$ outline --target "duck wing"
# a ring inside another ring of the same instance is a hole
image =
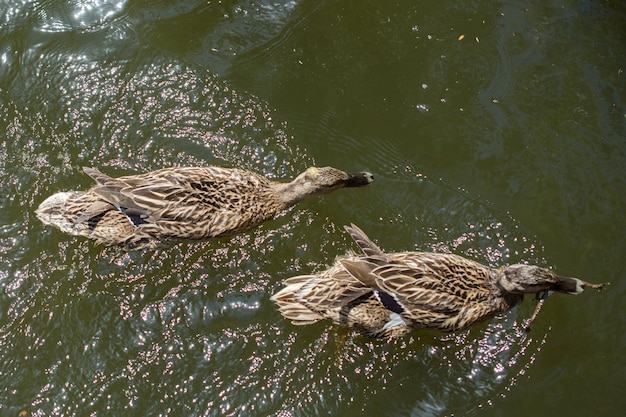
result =
[[[164,169],[141,175],[112,178],[105,175],[94,169],[85,170],[98,184],[92,190],[104,200],[116,206],[126,213],[144,218],[149,221],[156,222],[160,220],[193,222],[205,219],[214,213],[223,211],[227,212],[234,211],[232,204],[225,196],[229,191],[234,194],[233,188],[246,186],[251,187],[250,182],[243,181],[235,186],[231,178],[231,170],[214,167],[203,168],[187,167]]]
[[[115,179],[103,173],[99,170],[97,168],[89,167],[83,167],[83,171],[93,179],[97,184],[102,185],[103,185],[112,180],[114,180]]]
[[[159,206],[158,199],[164,197],[164,195],[157,196],[159,189],[171,189],[171,183],[158,179],[152,180],[138,176],[130,176],[118,178],[114,178],[107,175],[94,168],[84,167],[83,170],[98,184],[91,190],[106,202],[115,206],[123,212],[130,211],[131,214],[148,216],[152,210],[148,208]],[[146,204],[136,200],[137,196],[143,195],[145,193],[152,197],[150,203]]]
[[[81,213],[74,221],[75,224],[79,224],[84,222],[97,216],[104,214],[108,211],[114,209],[111,204],[105,201],[97,200],[82,209],[80,212]]]
[[[348,232],[355,242],[361,249],[366,256],[371,257],[383,259],[387,259],[385,252],[368,237],[360,228],[353,224],[349,226],[344,226],[344,229]]]
[[[313,307],[318,310],[324,310],[344,307],[352,301],[366,294],[371,293],[372,289],[364,285],[345,270],[339,266],[335,266],[325,273],[315,279],[310,281],[304,286],[300,290],[297,295],[301,300],[306,300]]]
[[[486,300],[492,295],[489,286],[489,269],[483,266],[455,255],[414,252],[390,254],[390,262],[383,265],[365,260],[356,261],[348,259],[340,261],[342,265],[353,277],[374,290],[381,302],[389,309],[415,320],[421,320],[427,314],[433,315],[440,319],[457,314],[469,304],[476,303]]]
[[[340,310],[353,301],[366,294],[371,293],[371,289],[364,286],[356,280],[339,265],[336,265],[319,275],[303,275],[290,278],[284,281],[285,287],[273,296],[272,300],[277,303],[282,314],[296,324],[308,324],[319,320],[325,317],[339,320]]]
[[[367,271],[376,268],[376,266],[385,262],[387,256],[376,244],[372,242],[362,230],[352,223],[351,225],[344,227],[366,256],[350,256],[338,261],[333,267],[317,276],[296,277],[288,279],[286,283],[298,299],[310,309],[316,311],[323,311],[343,308],[353,301],[372,292],[375,287],[375,280],[367,277]],[[357,272],[351,272],[344,268],[343,261],[351,263]],[[354,276],[358,275],[360,279]]]

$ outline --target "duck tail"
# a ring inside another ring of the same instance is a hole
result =
[[[37,216],[44,224],[54,226],[66,233],[77,235],[81,234],[76,222],[77,216],[73,215],[68,209],[68,204],[73,201],[81,197],[85,193],[70,191],[68,192],[59,192],[49,197],[41,203],[35,212]]]
[[[285,281],[286,286],[277,293],[272,296],[271,300],[277,304],[280,312],[286,319],[291,320],[292,324],[297,325],[308,325],[324,319],[322,315],[312,310],[302,303],[296,295],[303,286],[307,285],[310,281],[316,277],[312,275],[303,275],[290,278]]]
[[[67,191],[54,194],[42,202],[35,212],[37,216],[44,224],[53,226],[68,234],[97,238],[98,237],[92,236],[94,226],[90,224],[89,220],[95,217],[100,216],[112,210],[116,211],[115,207],[105,201],[101,200],[97,194],[90,192]]]

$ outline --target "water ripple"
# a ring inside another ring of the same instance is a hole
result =
[[[73,31],[84,32],[95,31],[108,25],[112,21],[120,16],[127,3],[127,0],[72,0],[68,1],[52,0],[41,4],[37,9],[37,15],[39,19],[39,30],[46,32],[66,32]]]
[[[282,416],[368,413],[372,415],[474,415],[523,385],[551,333],[551,315],[540,316],[531,334],[524,333],[522,320],[532,312],[531,300],[470,330],[449,334],[423,331],[393,342],[369,340],[325,322],[299,329],[284,321],[269,298],[288,276],[318,271],[354,247],[341,228],[352,221],[364,228],[384,249],[392,251],[419,249],[458,253],[496,267],[521,260],[546,265],[543,243],[513,217],[484,198],[427,173],[421,161],[443,159],[437,145],[415,144],[416,134],[399,143],[401,117],[395,118],[392,104],[356,85],[331,106],[323,100],[307,114],[296,108],[287,123],[261,98],[245,93],[196,63],[211,62],[207,48],[218,58],[251,51],[239,61],[242,80],[273,75],[275,60],[284,59],[290,74],[299,74],[305,63],[315,70],[291,44],[301,36],[307,39],[312,20],[327,23],[328,1],[314,4],[241,2],[232,6],[196,1],[133,5],[124,1],[100,1],[9,2],[0,44],[0,169],[4,173],[0,189],[0,374],[0,411],[9,415],[271,415]],[[251,169],[275,178],[292,177],[316,159],[321,163],[374,171],[377,180],[370,189],[344,191],[294,208],[283,217],[236,237],[176,245],[166,250],[138,253],[106,249],[39,224],[32,210],[53,191],[88,188],[92,181],[80,172],[81,165],[97,165],[114,174],[143,171],[174,165],[228,165]],[[416,117],[439,117],[445,126],[460,123],[468,112],[450,120],[442,96],[458,107],[467,105],[460,99],[459,74],[414,81],[416,96],[399,88],[396,97]],[[187,22],[188,16],[215,16],[216,8],[228,15],[214,24],[192,19],[210,34],[232,35],[192,37],[191,61],[160,49],[168,35],[158,21]],[[438,74],[453,58],[462,60],[457,41],[430,41],[421,50],[440,58],[442,44],[447,58],[433,59],[427,74]],[[502,49],[493,84],[486,83],[488,96],[507,94],[512,58]],[[350,68],[357,64],[376,75],[368,49],[360,61],[349,55],[340,57],[336,85],[350,85]],[[375,7],[366,9],[374,38],[398,36]],[[335,14],[330,24],[346,31],[324,31],[326,46],[344,45],[353,39],[350,25],[344,27]],[[604,334],[617,334],[596,318],[612,314],[592,305],[586,321]],[[373,117],[350,134],[342,125],[355,114]],[[356,98],[373,108],[371,113],[360,113],[348,105]],[[402,59],[395,48],[382,55],[386,62]],[[427,19],[417,35],[431,31],[436,19]],[[415,43],[414,21],[403,24]],[[334,51],[319,62],[319,69],[332,62]],[[429,112],[416,112],[415,103],[425,103]],[[248,75],[262,59],[270,63]],[[487,105],[487,112],[497,119],[499,113]],[[472,163],[459,156],[463,170]],[[513,190],[518,177],[507,176]],[[484,149],[497,153],[489,140]],[[359,51],[361,39],[348,49]],[[618,148],[611,157],[623,158]],[[147,45],[143,35],[154,34]]]

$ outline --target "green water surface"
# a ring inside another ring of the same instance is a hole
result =
[[[39,1],[1,0],[0,13],[0,416],[284,416],[617,416],[626,407],[625,310],[621,303],[626,289],[626,5],[621,1],[357,1],[57,0]],[[270,298],[289,276],[319,271],[353,247],[341,227],[354,221],[387,251],[432,250],[456,253],[496,267],[521,261],[552,267],[559,273],[612,285],[602,292],[588,291],[578,296],[554,295],[549,299],[530,334],[522,330],[535,305],[532,297],[511,311],[458,333],[420,332],[391,342],[366,339],[325,322],[297,328],[281,317]],[[80,167],[93,165],[112,175],[142,172],[174,165],[218,165],[245,168],[285,181],[312,165],[372,171],[376,181],[367,188],[340,190],[321,199],[303,202],[280,218],[237,236],[141,253],[105,248],[41,224],[33,211],[52,192],[87,189],[91,183]]]

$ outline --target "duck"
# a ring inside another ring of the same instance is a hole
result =
[[[296,325],[308,325],[325,319],[354,330],[368,337],[386,339],[399,338],[417,329],[431,329],[449,332],[464,329],[512,308],[521,302],[525,294],[543,294],[526,328],[530,331],[530,323],[536,316],[547,295],[553,292],[579,295],[585,288],[601,289],[607,284],[593,284],[578,279],[555,274],[552,270],[532,265],[518,264],[497,268],[491,268],[455,254],[407,251],[386,254],[359,228],[353,224],[344,228],[362,252],[339,257],[330,268],[317,274],[295,276],[285,280],[283,288],[271,297],[282,315]]]
[[[141,174],[113,178],[94,168],[86,167],[82,170],[95,181],[96,185],[86,191],[68,191],[56,193],[43,201],[35,211],[36,215],[44,224],[54,226],[66,233],[86,237],[106,246],[120,246],[129,249],[140,249],[154,247],[166,242],[184,239],[196,240],[233,235],[255,227],[268,220],[277,217],[290,207],[305,199],[322,196],[340,188],[359,187],[372,183],[373,175],[368,172],[348,173],[332,167],[310,167],[290,182],[273,181],[260,174],[236,168],[209,166],[205,167],[169,167]]]

